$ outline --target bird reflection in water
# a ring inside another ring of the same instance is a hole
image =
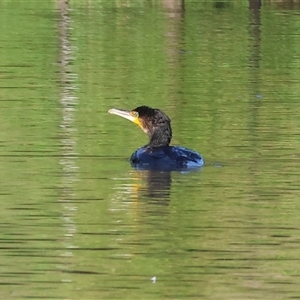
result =
[[[141,187],[141,191],[144,197],[151,198],[156,204],[165,205],[169,204],[171,185],[172,181],[171,176],[171,172],[167,171],[163,172],[154,170],[146,170],[142,171],[137,171],[144,181],[144,185]]]

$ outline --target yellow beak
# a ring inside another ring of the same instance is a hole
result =
[[[139,118],[133,115],[131,111],[122,110],[113,108],[109,110],[108,113],[112,114],[117,115],[124,118],[129,120],[137,125],[143,129],[142,124],[139,119]]]

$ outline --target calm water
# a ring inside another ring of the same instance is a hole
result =
[[[299,190],[300,130],[300,29],[299,25],[300,5],[295,1],[263,1],[262,9],[255,9],[254,1],[237,1],[133,1],[70,1],[69,5],[53,1],[2,1],[0,5],[0,198],[1,204],[0,217],[0,299],[295,299],[300,297],[300,194]],[[206,159],[206,166],[199,171],[163,173],[133,170],[127,160],[134,150],[148,141],[146,135],[132,123],[106,113],[112,107],[131,109],[143,104],[161,108],[171,117],[174,135],[173,143],[199,151]]]

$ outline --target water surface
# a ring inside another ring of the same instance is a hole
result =
[[[288,2],[265,1],[259,10],[253,1],[100,1],[90,2],[74,1],[70,4],[34,1],[25,2],[6,1],[0,4],[1,45],[0,50],[0,191],[1,211],[0,262],[1,278],[0,293],[3,299],[287,299],[299,298],[299,179],[299,62],[299,7]],[[198,151],[205,157],[206,167],[192,172],[167,172],[141,171],[131,168],[128,160],[132,152],[147,142],[147,137],[139,128],[125,120],[107,114],[109,107],[131,109],[144,104],[160,108],[171,117],[173,129],[173,143]]]

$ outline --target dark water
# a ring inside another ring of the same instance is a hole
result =
[[[300,235],[299,200],[300,56],[299,1],[263,1],[261,8],[257,10],[257,1],[70,1],[68,5],[60,1],[5,1],[0,3],[0,198],[1,204],[0,217],[0,299],[296,299],[300,297],[300,272],[299,261]],[[206,160],[205,168],[191,172],[170,172],[139,171],[131,168],[128,159],[134,150],[148,141],[146,135],[134,125],[123,119],[106,114],[111,107],[130,109],[143,104],[161,108],[171,117],[173,129],[173,144],[185,146],[200,152]]]

